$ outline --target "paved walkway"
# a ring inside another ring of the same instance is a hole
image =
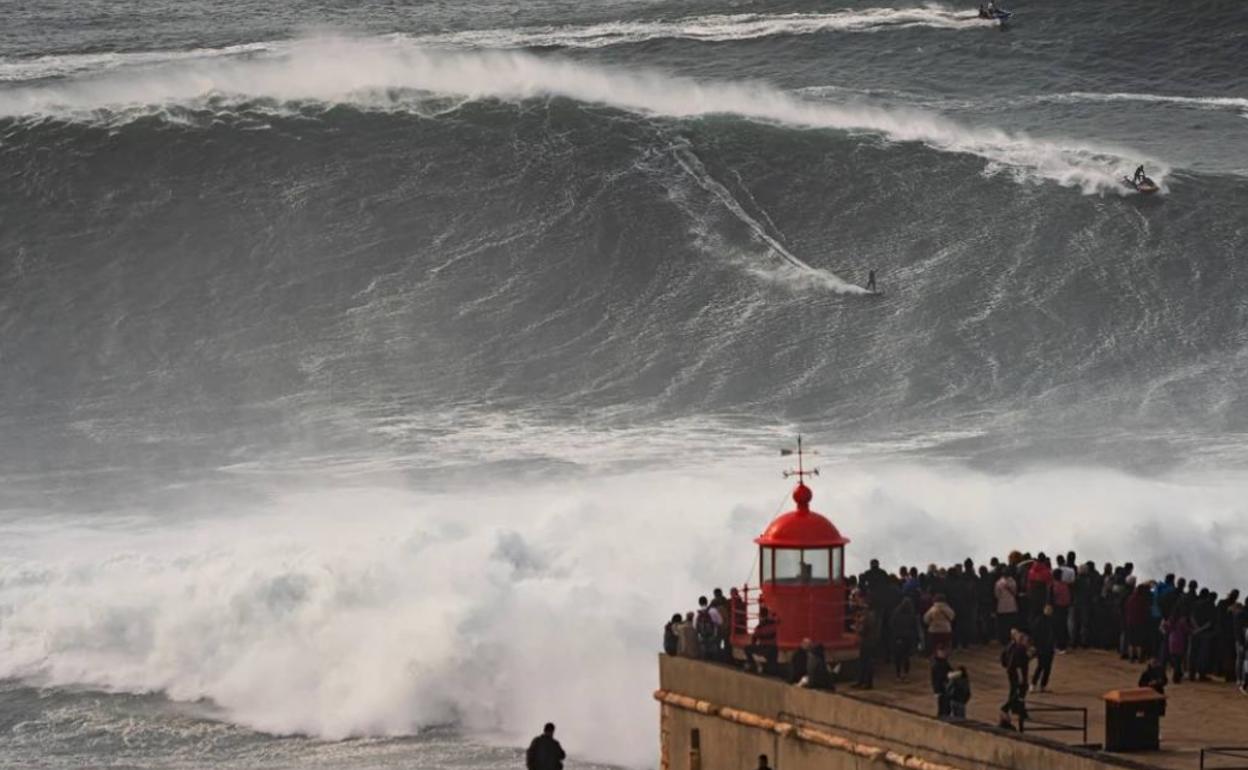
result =
[[[1208,683],[1184,683],[1167,687],[1167,712],[1161,723],[1161,751],[1123,755],[1144,763],[1177,770],[1196,770],[1199,766],[1199,749],[1210,746],[1248,746],[1248,696],[1241,694],[1235,686],[1218,680]],[[1088,742],[1104,743],[1104,704],[1101,696],[1109,690],[1135,687],[1143,666],[1126,662],[1111,652],[1082,650],[1056,657],[1049,693],[1031,693],[1028,705],[1050,704],[1082,707],[1088,709]],[[1007,692],[1005,673],[999,662],[1000,647],[992,645],[953,653],[951,663],[969,668],[973,694],[968,710],[968,718],[994,725]],[[842,688],[846,693],[935,715],[935,698],[930,691],[928,665],[923,658],[914,659],[909,683],[896,681],[891,664],[878,665],[875,690],[863,691]],[[1081,732],[1042,732],[1042,737],[1073,744],[1082,742]],[[1212,759],[1206,768],[1248,767],[1248,759]],[[1043,718],[1075,724],[1081,720],[1078,714],[1044,714]]]

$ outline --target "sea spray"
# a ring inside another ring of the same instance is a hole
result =
[[[774,474],[780,458],[735,458],[721,463],[521,483],[506,479],[427,493],[394,485],[324,487],[322,479],[273,489],[269,502],[194,522],[102,517],[4,536],[0,560],[0,675],[49,685],[86,686],[124,692],[158,691],[181,700],[211,699],[233,720],[264,731],[328,737],[407,734],[424,726],[455,722],[472,732],[519,744],[542,720],[553,719],[579,756],[640,766],[652,762],[654,661],[664,618],[692,607],[698,594],[749,580],[755,553],[752,539],[787,501],[789,486]],[[850,536],[849,569],[857,572],[874,556],[889,566],[986,558],[1016,548],[1078,553],[1081,559],[1133,561],[1144,576],[1174,571],[1225,590],[1248,549],[1242,514],[1248,481],[1241,477],[1142,478],[1097,469],[1037,469],[996,477],[958,467],[825,460],[813,504]],[[598,457],[635,454],[641,447],[605,444],[606,433],[580,449]]]

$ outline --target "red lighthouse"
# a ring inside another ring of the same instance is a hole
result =
[[[782,652],[796,649],[804,639],[823,644],[830,655],[838,650],[857,647],[857,637],[846,632],[847,587],[844,576],[844,547],[850,542],[827,518],[811,509],[812,491],[804,482],[804,476],[818,474],[802,467],[800,438],[798,448],[799,468],[785,475],[795,475],[800,479],[792,494],[796,508],[775,518],[755,541],[759,545],[758,562],[759,587],[745,587],[747,602],[753,604],[756,595],[758,604],[766,607],[777,622],[777,645]],[[749,635],[737,624],[733,640],[734,646],[747,644]],[[750,621],[757,620],[757,609],[750,606]]]

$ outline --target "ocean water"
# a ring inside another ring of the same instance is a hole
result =
[[[496,768],[519,766],[526,741],[551,719],[579,768],[656,764],[655,654],[663,620],[709,589],[749,579],[753,538],[786,501],[778,450],[800,432],[819,452],[814,504],[850,536],[849,567],[983,558],[1013,547],[1064,549],[1243,589],[1248,542],[1248,106],[1248,5],[1238,1],[1019,3],[1007,29],[974,19],[971,5],[864,2],[470,0],[466,3],[0,0],[0,766],[56,768]],[[1163,190],[1146,198],[1118,183],[1141,162]],[[874,268],[884,297],[859,289]]]

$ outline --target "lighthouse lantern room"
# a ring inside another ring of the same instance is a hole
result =
[[[758,588],[744,588],[750,605],[751,621],[756,621],[759,607],[765,607],[776,622],[777,647],[783,652],[798,648],[804,638],[822,644],[830,652],[856,647],[857,639],[846,627],[847,589],[845,578],[845,546],[850,542],[829,519],[811,509],[813,492],[805,483],[805,476],[817,475],[818,471],[803,469],[800,438],[798,445],[798,469],[785,474],[799,478],[792,495],[795,508],[776,517],[755,541],[758,546]],[[738,626],[733,645],[748,643],[748,635]]]

